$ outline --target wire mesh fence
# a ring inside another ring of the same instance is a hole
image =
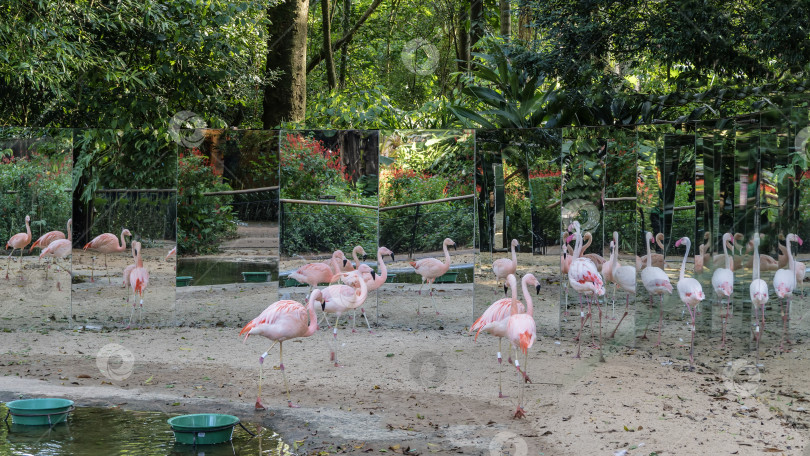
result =
[[[107,189],[95,191],[93,222],[90,232],[95,235],[107,232],[117,233],[126,228],[139,237],[145,239],[175,240],[177,211],[175,189]]]

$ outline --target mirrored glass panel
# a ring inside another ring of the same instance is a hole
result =
[[[70,244],[71,190],[73,130],[17,128],[0,128],[0,240],[5,248],[0,268],[0,329],[9,330],[64,328],[69,327],[71,252]]]
[[[125,133],[115,130],[77,130],[74,137],[74,174],[73,215],[74,236],[72,302],[74,325],[85,329],[153,327],[177,324],[175,312],[175,273],[173,261],[166,261],[166,257],[176,245],[176,207],[177,149],[173,147],[151,147],[138,131]]]
[[[204,130],[200,143],[195,147],[181,147],[179,159],[178,244],[176,303],[179,321],[191,325],[240,326],[252,319],[278,298],[278,252],[279,136],[275,131]]]
[[[388,283],[379,289],[380,324],[397,328],[463,329],[471,325],[473,301],[474,136],[472,131],[400,131],[384,132],[381,140],[380,223],[380,244],[395,252],[395,259],[388,271]]]

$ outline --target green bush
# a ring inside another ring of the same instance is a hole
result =
[[[181,154],[179,160],[177,216],[178,214],[177,234],[180,255],[199,254],[216,252],[220,243],[225,239],[236,235],[236,222],[231,205],[233,197],[229,195],[213,196],[206,196],[202,193],[231,190],[230,186],[222,181],[222,177],[216,175],[198,149],[192,149],[189,154]]]

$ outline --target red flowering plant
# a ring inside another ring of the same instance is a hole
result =
[[[319,198],[326,187],[341,182],[348,182],[350,177],[346,168],[340,161],[340,151],[327,148],[321,141],[306,137],[299,134],[289,133],[283,139],[280,157],[282,198],[314,200]]]
[[[179,253],[184,255],[216,252],[221,241],[235,235],[236,231],[235,217],[231,205],[233,197],[228,195],[205,196],[204,193],[232,190],[231,186],[224,182],[221,176],[217,176],[205,157],[195,147],[179,154],[178,165],[177,214],[178,218],[177,237]]]

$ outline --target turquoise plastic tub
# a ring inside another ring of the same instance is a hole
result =
[[[73,410],[74,401],[58,398],[38,398],[32,399],[18,400],[6,403],[13,424],[37,426],[51,426],[66,421],[68,413]]]
[[[448,272],[443,275],[439,277],[435,280],[435,283],[456,283],[459,272]]]
[[[169,419],[168,423],[174,432],[176,442],[182,444],[203,445],[223,443],[231,440],[234,427],[240,423],[239,418],[231,415],[217,414],[191,414],[174,417]]]
[[[244,282],[251,282],[256,283],[267,282],[268,278],[270,274],[269,272],[242,272]]]

